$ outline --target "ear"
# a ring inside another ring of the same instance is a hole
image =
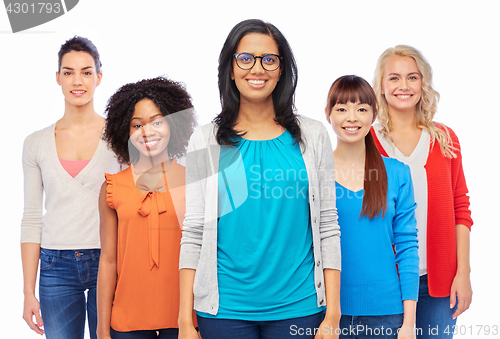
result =
[[[327,120],[329,124],[331,124],[330,113],[332,113],[328,111],[328,108],[325,108],[325,112],[326,120]]]
[[[234,73],[235,72],[231,71],[231,80],[235,80]]]
[[[99,86],[101,82],[103,74],[101,73],[103,72],[99,72],[98,77],[97,85],[95,86]]]
[[[58,72],[56,72],[56,81],[60,86],[61,84],[60,77],[60,73]]]

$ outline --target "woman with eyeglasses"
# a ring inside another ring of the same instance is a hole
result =
[[[58,54],[59,66],[56,73],[56,81],[61,87],[65,101],[64,116],[49,127],[33,133],[25,139],[23,153],[24,187],[24,213],[21,226],[21,247],[24,281],[24,308],[23,317],[32,330],[39,334],[45,334],[48,339],[70,338],[83,339],[86,317],[89,325],[90,338],[96,338],[97,311],[96,306],[96,292],[97,276],[100,254],[98,198],[105,172],[112,173],[119,171],[119,166],[113,153],[102,139],[105,119],[94,111],[94,93],[102,78],[100,57],[95,45],[86,38],[76,36],[63,43]],[[40,266],[39,289],[39,302],[34,294],[39,264]]]
[[[193,326],[191,314],[193,307],[197,311],[200,334],[203,339],[247,338],[336,338],[340,315],[340,246],[335,199],[332,149],[326,129],[320,122],[296,115],[294,111],[294,94],[297,82],[297,67],[288,42],[276,27],[260,20],[246,20],[236,25],[228,35],[219,57],[219,87],[222,110],[213,123],[196,130],[189,143],[186,171],[186,218],[184,224],[180,260],[181,300],[179,315],[179,338],[199,338]]]
[[[434,121],[440,94],[432,87],[432,68],[421,52],[410,46],[400,45],[383,52],[378,61],[373,84],[379,105],[379,122],[373,126],[373,134],[380,152],[385,156],[396,158],[410,166],[415,187],[416,213],[419,243],[420,272],[420,289],[416,312],[417,338],[452,338],[457,316],[467,310],[472,300],[469,254],[470,230],[473,223],[469,206],[468,191],[462,166],[462,157],[458,138],[450,128]]]

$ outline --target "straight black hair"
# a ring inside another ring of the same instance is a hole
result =
[[[222,110],[213,121],[217,126],[216,140],[220,144],[233,145],[237,142],[232,139],[239,135],[233,128],[236,124],[240,103],[240,94],[231,76],[233,64],[233,57],[240,41],[246,34],[255,33],[267,35],[275,40],[281,60],[281,74],[280,79],[272,94],[274,108],[276,116],[275,120],[278,124],[287,129],[297,142],[302,141],[299,123],[295,111],[294,96],[298,78],[297,67],[292,51],[284,35],[273,25],[257,19],[250,19],[238,23],[230,32],[224,44],[219,57],[218,76],[219,91]]]

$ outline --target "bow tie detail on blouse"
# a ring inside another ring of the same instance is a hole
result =
[[[159,215],[166,212],[167,210],[163,195],[159,192],[147,192],[142,201],[138,211],[141,216],[148,218],[149,237],[150,263],[150,269],[153,269],[155,265],[159,267],[160,237],[160,232]]]

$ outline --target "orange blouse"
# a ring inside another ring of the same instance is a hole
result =
[[[185,200],[185,168],[173,160],[169,169],[164,175],[166,192],[142,192],[136,187],[131,166],[115,175],[106,174],[107,188],[107,204],[116,211],[118,218],[117,267],[117,281],[111,315],[111,327],[117,331],[151,330],[167,328],[178,328],[179,294],[179,258],[181,230],[174,205],[184,215],[184,206],[173,202]]]

